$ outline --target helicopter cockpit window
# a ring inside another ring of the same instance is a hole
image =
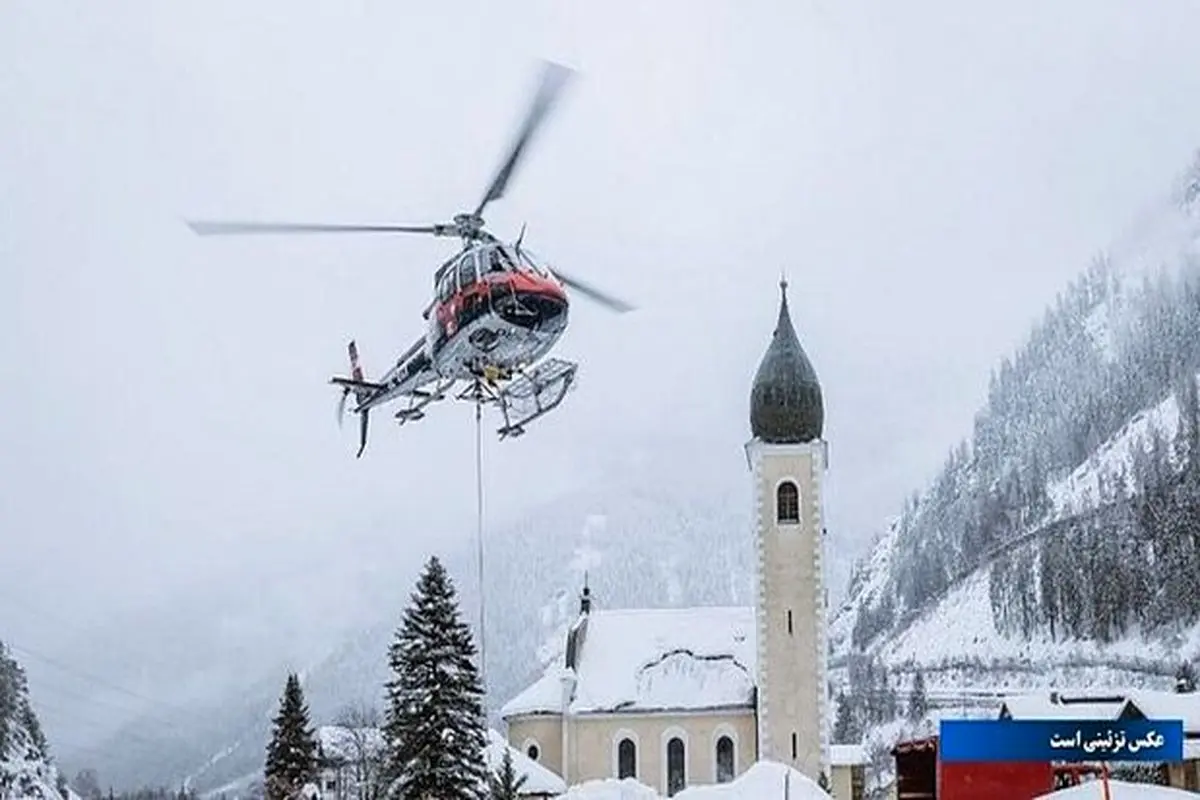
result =
[[[476,260],[474,252],[469,252],[463,256],[458,265],[458,287],[464,288],[472,284],[476,281]]]
[[[492,269],[496,271],[516,271],[519,269],[516,259],[509,248],[498,248],[490,251],[493,265]]]
[[[439,301],[444,302],[450,298],[454,293],[455,283],[455,271],[448,268],[439,281],[437,290],[437,294]]]

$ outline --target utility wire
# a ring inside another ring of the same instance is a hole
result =
[[[149,697],[82,671],[23,646],[17,644],[11,640],[6,640],[6,645],[13,650],[46,664],[102,687],[121,693],[138,700],[183,714],[188,714],[186,710],[162,700]]]

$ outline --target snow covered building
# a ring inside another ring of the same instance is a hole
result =
[[[356,800],[360,796],[360,789],[374,782],[378,776],[378,766],[385,751],[385,745],[381,730],[374,727],[363,727],[353,728],[336,725],[324,725],[317,729],[317,744],[318,784],[323,800]]]
[[[818,782],[824,777],[838,800],[862,797],[863,748],[831,745],[826,667],[827,601],[823,572],[822,484],[827,458],[822,391],[790,319],[784,280],[777,324],[750,391],[751,440],[745,447],[754,487],[757,602],[752,607],[596,610],[587,585],[583,587],[579,616],[567,634],[561,655],[538,680],[502,707],[510,744],[558,773],[570,785],[596,779],[633,777],[669,796],[690,785],[730,782],[760,759],[782,762]]]
[[[1074,692],[1054,691],[1006,697],[1000,707],[999,718],[1016,720],[1081,719],[1105,721],[1155,719],[1182,719],[1185,739],[1182,763],[1162,764],[1162,780],[1168,786],[1195,791],[1200,789],[1200,693],[1181,693],[1141,689],[1101,691],[1093,689]]]

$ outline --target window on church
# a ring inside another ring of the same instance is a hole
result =
[[[685,747],[683,741],[677,737],[673,737],[667,743],[667,791],[668,797],[673,796],[680,791],[685,788]]]
[[[636,745],[630,738],[623,738],[618,745],[618,779],[637,777],[636,762]]]
[[[716,742],[716,783],[724,783],[732,781],[734,777],[734,744],[730,736],[721,736]]]
[[[799,507],[799,493],[796,484],[790,481],[786,481],[777,488],[777,521],[781,523],[796,523],[800,522]]]
[[[538,760],[540,753],[539,749],[536,743],[532,743],[528,745],[526,754],[531,760],[536,761]]]

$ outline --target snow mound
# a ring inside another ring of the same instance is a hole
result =
[[[791,800],[831,800],[832,796],[809,778],[796,770],[776,762],[760,761],[749,768],[746,772],[730,783],[689,788],[675,795],[680,800],[761,800],[787,797]]]
[[[1114,780],[1109,780],[1110,800],[1186,800],[1200,797],[1199,793],[1173,788],[1148,784],[1137,784]],[[1101,781],[1090,781],[1040,796],[1034,800],[1102,800],[1105,796]]]
[[[621,780],[611,779],[594,780],[581,783],[571,787],[566,793],[559,796],[565,800],[660,800],[659,796],[655,791],[631,778]]]
[[[759,761],[731,783],[690,787],[674,795],[675,800],[762,800],[787,797],[791,800],[832,800],[831,796],[805,775],[778,762]],[[654,790],[630,778],[620,780],[610,779],[589,781],[574,786],[561,797],[565,800],[662,800]]]

